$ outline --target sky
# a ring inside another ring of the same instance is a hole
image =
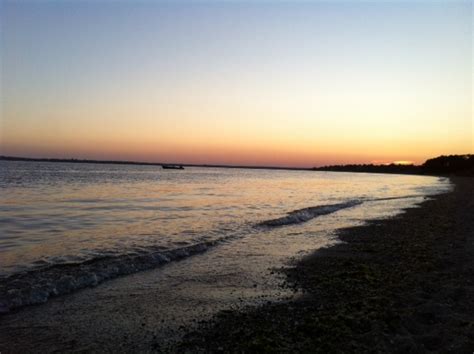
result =
[[[331,164],[406,161],[421,163],[428,158],[444,154],[473,153],[473,10],[471,1],[271,1],[112,1],[58,0],[14,1],[0,0],[0,109],[0,154],[18,156],[133,160],[138,161],[308,167]]]

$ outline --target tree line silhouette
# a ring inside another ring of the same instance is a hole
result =
[[[465,175],[474,176],[474,155],[470,154],[464,155],[458,155],[440,156],[435,158],[429,159],[422,165],[422,169],[425,173],[438,174],[450,174]]]
[[[409,174],[443,175],[449,175],[474,176],[474,155],[470,154],[464,155],[444,155],[434,158],[429,159],[421,165],[407,164],[394,164],[396,163],[382,165],[368,164],[357,164],[335,165],[312,168],[315,170],[320,171],[353,172],[380,173]]]

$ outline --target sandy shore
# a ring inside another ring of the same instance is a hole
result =
[[[340,230],[340,237],[345,243],[318,251],[303,260],[294,268],[287,270],[288,286],[302,288],[305,294],[300,300],[254,308],[243,312],[227,312],[219,314],[215,321],[202,323],[199,331],[189,334],[184,341],[173,347],[172,351],[224,351],[237,352],[246,351],[377,352],[445,352],[472,353],[474,349],[474,184],[473,178],[454,178],[455,190],[423,203],[421,208],[413,208],[398,216],[388,220],[371,222],[365,226]]]

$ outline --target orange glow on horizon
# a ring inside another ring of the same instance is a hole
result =
[[[401,160],[399,161],[394,161],[393,163],[397,165],[411,165],[415,163],[412,161]]]
[[[76,141],[71,139],[69,143],[34,143],[0,144],[0,153],[3,155],[33,157],[76,158],[107,160],[123,160],[153,162],[203,164],[230,165],[298,167],[310,167],[339,164],[363,164],[367,163],[382,164],[421,164],[429,158],[445,154],[446,149],[442,144],[436,149],[416,149],[416,143],[404,146],[403,150],[397,148],[397,144],[380,146],[368,143],[327,144],[309,143],[297,145],[290,142],[272,142],[232,141],[189,142],[185,143],[181,142],[124,141],[119,139],[103,140]],[[467,153],[460,145],[455,153],[459,154]],[[399,159],[402,155],[406,159]]]

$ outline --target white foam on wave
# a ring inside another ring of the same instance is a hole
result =
[[[216,240],[208,241],[173,249],[148,252],[136,255],[101,256],[80,263],[66,264],[57,264],[47,267],[11,275],[3,279],[0,283],[0,314],[25,306],[44,303],[51,297],[70,293],[74,291],[88,287],[93,287],[107,280],[149,269],[174,261],[204,252],[218,244],[236,237],[236,235],[231,235]]]
[[[346,202],[337,204],[323,205],[311,207],[295,210],[290,212],[285,216],[278,218],[265,221],[258,224],[261,226],[276,227],[289,225],[302,223],[310,220],[319,216],[330,214],[338,211],[342,209],[353,207],[359,205],[364,202],[360,200],[351,200]]]

